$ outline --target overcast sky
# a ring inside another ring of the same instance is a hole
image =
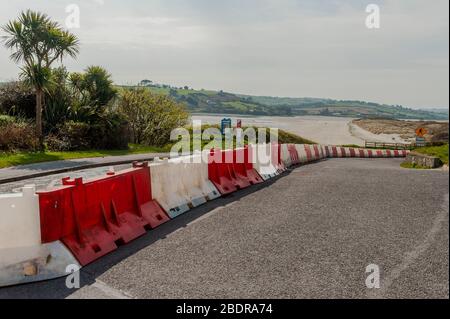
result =
[[[77,1],[51,0],[0,0],[0,23],[3,24],[19,15],[20,11],[29,8],[45,12],[63,25],[67,16],[66,6],[73,3],[80,6],[80,28],[71,30],[81,38],[81,53],[76,61],[68,59],[64,62],[70,71],[79,71],[89,65],[102,65],[111,72],[116,83],[133,84],[143,79],[180,86],[186,85],[199,89],[222,89],[230,92],[260,95],[354,99],[417,107],[449,107],[449,0],[224,0],[81,0]],[[0,47],[0,82],[17,78],[18,67],[8,59],[10,52]],[[371,3],[379,4],[381,12],[380,29],[369,29],[365,27],[366,6]]]

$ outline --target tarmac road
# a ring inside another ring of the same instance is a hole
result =
[[[401,159],[356,159],[330,159],[294,169],[275,179],[206,204],[167,223],[94,263],[82,269],[82,289],[72,290],[65,288],[65,278],[56,280],[0,289],[0,298],[449,298],[449,195],[448,172],[432,170],[407,170],[399,167]],[[368,289],[365,284],[366,268],[370,263],[380,266],[381,289]]]

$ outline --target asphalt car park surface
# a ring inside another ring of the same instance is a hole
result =
[[[449,298],[449,197],[448,172],[437,170],[408,170],[400,167],[401,159],[346,159],[330,159],[292,169],[278,177],[200,206],[165,224],[82,269],[80,289],[68,289],[65,285],[65,278],[11,287],[0,288],[0,298]],[[366,288],[366,266],[376,263],[380,270],[380,289]]]

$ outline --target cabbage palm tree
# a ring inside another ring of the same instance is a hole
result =
[[[5,25],[2,28],[6,35],[2,37],[5,46],[13,51],[10,57],[15,63],[23,62],[21,77],[25,82],[33,87],[36,95],[36,134],[39,139],[41,148],[43,145],[42,122],[43,99],[44,95],[51,82],[51,65],[56,61],[62,61],[65,56],[69,56],[75,58],[79,50],[79,41],[77,37],[69,32],[62,29],[58,23],[54,22],[45,14],[28,10],[21,13],[18,19],[10,21]]]

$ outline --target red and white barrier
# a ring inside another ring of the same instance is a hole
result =
[[[375,149],[370,149],[358,148],[335,146],[325,146],[325,153],[330,155],[329,157],[339,158],[343,157],[364,158],[382,158],[405,157],[408,155],[409,151],[405,150],[397,150]]]
[[[66,275],[68,265],[83,266],[105,255],[118,247],[140,236],[145,232],[194,207],[225,194],[262,182],[281,173],[289,166],[306,163],[329,157],[379,158],[407,156],[408,150],[376,150],[336,146],[280,144],[260,144],[233,150],[215,150],[169,160],[157,160],[152,165],[134,163],[133,168],[116,173],[112,172],[105,177],[84,181],[80,178],[63,180],[62,186],[35,193],[34,186],[24,186],[22,193],[0,195],[0,286],[48,279]]]
[[[295,147],[296,148],[299,159],[299,163],[301,164],[305,164],[309,162],[308,157],[308,155],[304,145],[302,144],[296,144]]]
[[[67,267],[71,265],[79,266],[79,264],[70,251],[58,240],[44,244],[41,241],[41,228],[39,210],[39,198],[35,193],[35,189],[34,185],[22,187],[22,193],[12,194],[0,194],[0,287],[5,286],[43,280],[51,279],[67,275]]]
[[[283,163],[285,167],[290,167],[294,165],[298,165],[300,162],[298,153],[296,148],[294,144],[282,144],[281,147],[281,158]]]

